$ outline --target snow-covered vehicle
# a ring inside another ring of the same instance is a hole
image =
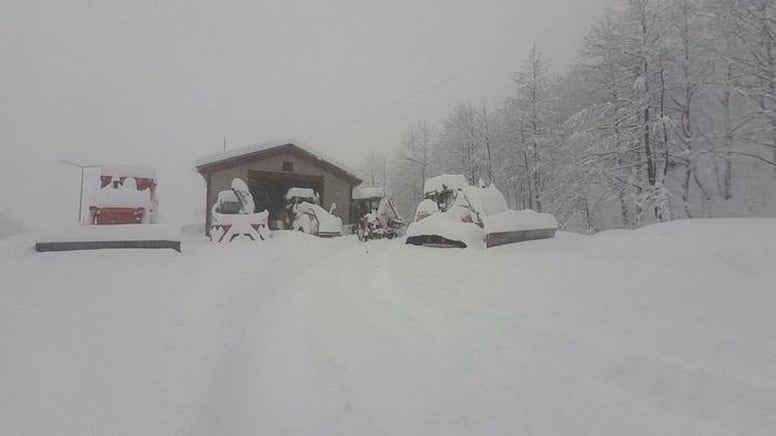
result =
[[[230,242],[238,239],[259,240],[265,240],[269,238],[268,219],[269,211],[256,212],[253,198],[245,182],[238,178],[234,178],[231,185],[232,189],[219,192],[217,199],[211,210],[212,223],[210,228],[211,242]]]
[[[36,243],[35,248],[38,252],[59,251],[111,249],[171,249],[181,252],[178,230],[162,223],[156,192],[157,178],[153,170],[147,167],[131,165],[102,165],[97,167],[99,171],[100,188],[86,198],[89,215],[76,226],[64,225],[47,230]]]
[[[352,216],[359,217],[356,227],[356,233],[361,241],[386,238],[392,239],[398,236],[400,231],[405,224],[403,219],[399,214],[393,202],[386,196],[385,189],[381,187],[364,187],[354,192],[351,204],[352,208]]]
[[[557,229],[557,222],[553,216],[528,210],[508,210],[507,203],[503,195],[493,184],[487,186],[481,181],[479,187],[470,186],[463,175],[443,175],[426,180],[424,187],[425,198],[418,206],[413,223],[407,228],[407,244],[443,247],[490,247],[517,242],[554,237]]]
[[[332,214],[337,205],[332,204],[332,209],[327,211],[318,205],[319,196],[313,189],[293,187],[288,190],[285,197],[288,214],[291,219],[291,229],[322,237],[333,237],[342,235],[342,219]]]
[[[156,194],[157,178],[153,170],[147,167],[128,165],[101,165],[100,170],[100,189],[89,198],[89,224],[101,225],[108,224],[146,224],[159,222],[158,201]]]

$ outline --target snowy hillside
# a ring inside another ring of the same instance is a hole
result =
[[[130,250],[34,254],[31,235],[19,235],[0,240],[0,434],[387,434],[461,435],[478,434],[748,434],[772,434],[776,424],[776,219],[730,219],[673,222],[631,231],[611,231],[588,237],[561,232],[555,240],[536,241],[485,250],[443,250],[402,245],[400,240],[360,244],[353,238],[322,240],[295,233],[282,233],[266,243],[220,246],[189,242],[182,252]]]

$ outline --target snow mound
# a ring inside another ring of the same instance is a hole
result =
[[[776,424],[776,349],[773,345],[776,307],[776,218],[679,221],[588,236],[562,232],[554,239],[505,246],[498,250],[425,250],[386,240],[361,245],[355,237],[321,239],[293,231],[277,231],[265,244],[191,244],[182,256],[166,250],[124,250],[38,255],[25,234],[0,240],[0,385],[8,395],[0,395],[0,434],[123,434],[462,435],[772,435]]]
[[[296,217],[293,224],[293,229],[303,229],[304,233],[317,234],[342,234],[342,222],[341,218],[331,214],[327,211],[318,205],[306,202],[301,202],[295,206],[295,213]],[[314,221],[311,217],[311,214],[314,218]]]
[[[424,199],[418,205],[415,217],[415,221],[417,221],[423,216],[427,216],[439,212],[439,208],[437,204],[432,200],[428,199]]]
[[[487,187],[479,189],[480,193],[481,210],[485,216],[489,216],[502,213],[508,209],[508,204],[503,194],[496,188],[494,184],[492,184]]]
[[[507,210],[508,206],[506,200],[501,192],[492,183],[490,186],[482,188],[467,186],[463,189],[463,198],[456,198],[456,204],[465,205],[466,201],[473,211],[481,218],[485,216],[493,215],[501,213]]]
[[[485,247],[485,234],[483,230],[475,224],[463,222],[454,214],[450,213],[443,213],[439,212],[431,215],[425,218],[410,224],[407,229],[406,236],[408,237],[432,236],[436,235],[452,241],[459,241],[464,243],[467,248],[472,248],[479,249]]]
[[[103,208],[113,207],[128,208],[143,208],[147,211],[151,211],[151,195],[149,190],[139,191],[131,187],[132,183],[127,183],[127,181],[132,181],[135,179],[129,177],[122,188],[116,189],[108,186],[92,194],[88,205]]]

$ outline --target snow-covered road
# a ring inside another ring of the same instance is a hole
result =
[[[558,238],[485,250],[437,250],[384,241],[361,244],[351,238],[320,240],[289,232],[261,245],[216,246],[190,243],[182,254],[134,251],[35,254],[29,248],[29,235],[0,240],[0,356],[0,434],[759,434],[771,434],[776,424],[776,219],[672,222],[635,231],[613,231],[590,237],[563,233]]]

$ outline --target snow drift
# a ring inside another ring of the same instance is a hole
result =
[[[0,387],[0,434],[404,434],[449,435],[494,434],[771,435],[776,427],[776,355],[772,337],[776,327],[776,246],[774,218],[671,222],[634,231],[611,231],[593,237],[560,232],[557,238],[504,246],[493,250],[426,250],[387,240],[359,244],[354,237],[325,240],[296,232],[278,232],[264,244],[188,244],[181,255],[170,252],[123,251],[38,254],[29,249],[29,234],[0,240]]]

